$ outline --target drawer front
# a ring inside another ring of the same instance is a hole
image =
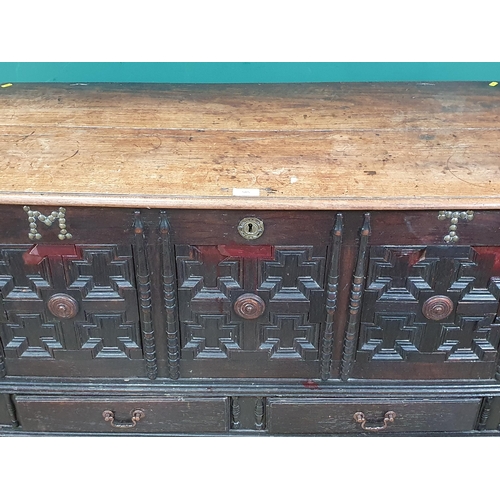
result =
[[[105,398],[81,398],[19,396],[15,398],[19,422],[23,431],[46,432],[85,432],[100,433],[111,432],[122,433],[127,432],[144,433],[218,433],[227,431],[229,426],[228,398]]]
[[[384,400],[338,400],[334,401],[326,399],[306,400],[295,400],[283,398],[272,398],[267,401],[268,429],[271,434],[289,434],[370,433],[377,434],[394,433],[471,431],[475,428],[481,401],[479,398],[456,401],[448,400],[431,401],[427,400],[388,401]]]

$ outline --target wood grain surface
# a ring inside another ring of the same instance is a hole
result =
[[[69,205],[173,208],[348,209],[471,209],[500,207],[500,127],[499,123],[500,91],[484,82],[472,83],[437,82],[432,84],[398,83],[204,85],[126,84],[17,84],[0,90],[0,204],[62,204]]]

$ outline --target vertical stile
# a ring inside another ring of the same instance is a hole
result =
[[[3,394],[3,395],[10,418],[12,427],[16,428],[19,427],[19,423],[17,417],[16,411],[12,398],[13,397],[9,394]]]
[[[353,278],[351,289],[349,308],[349,317],[345,334],[344,343],[344,348],[341,367],[341,379],[345,381],[348,379],[353,365],[356,346],[356,341],[361,309],[361,302],[365,278],[365,271],[367,259],[368,240],[371,232],[370,223],[370,214],[365,214],[363,226],[361,230],[359,248],[355,272]]]
[[[170,226],[165,212],[161,212],[160,227],[160,231],[162,242],[162,274],[164,307],[166,312],[166,331],[168,350],[168,355],[169,375],[171,379],[179,379],[180,344],[177,311],[176,288],[175,265]]]
[[[341,213],[337,214],[335,224],[332,233],[332,249],[328,276],[326,302],[326,321],[321,350],[321,379],[326,380],[329,378],[332,355],[333,331],[333,325],[334,317],[337,305],[337,301],[339,274],[339,267],[343,225],[343,217]]]
[[[152,303],[150,277],[148,266],[147,252],[145,243],[144,226],[140,216],[140,211],[135,211],[135,218],[134,228],[135,238],[135,249],[136,257],[135,261],[136,271],[136,276],[139,294],[139,306],[140,318],[143,336],[144,352],[147,374],[148,378],[153,379],[157,378],[157,371],[156,348],[154,334],[152,314]]]

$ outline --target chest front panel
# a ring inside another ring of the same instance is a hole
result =
[[[126,372],[135,364],[135,370],[140,368],[136,363],[142,363],[143,355],[132,247],[124,245],[39,245],[3,245],[0,249],[1,337],[4,350],[6,370],[10,375],[27,373],[45,375],[112,373],[122,369]]]
[[[218,245],[177,246],[177,268],[178,272],[182,357],[186,369],[200,364],[212,377],[232,369],[248,376],[260,376],[273,373],[278,376],[282,370],[308,374],[317,369],[320,333],[325,317],[324,313],[326,248],[307,246],[264,246],[254,247]]]

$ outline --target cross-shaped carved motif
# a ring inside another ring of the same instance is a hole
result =
[[[292,298],[296,300],[305,300],[309,299],[310,292],[314,290],[321,290],[318,280],[321,275],[323,262],[323,258],[315,258],[311,257],[312,247],[305,249],[281,249],[276,246],[275,253],[275,261],[263,261],[263,275],[262,282],[259,289],[264,290],[270,290],[272,300],[288,300]]]
[[[497,280],[489,279],[487,288],[477,287],[477,276],[484,280],[481,261],[472,248],[468,247],[372,247],[367,283],[364,295],[360,336],[360,352],[370,353],[371,359],[416,359],[420,355],[466,360],[485,359],[498,350],[497,327],[492,324],[498,306],[499,292]],[[450,313],[442,318],[429,320],[429,316],[424,315],[426,304],[442,295],[450,304]]]
[[[62,339],[63,337],[59,322],[46,323],[41,314],[12,314],[13,318],[18,323],[9,323],[4,326],[4,331],[8,340],[5,346],[5,353],[6,357],[13,357],[24,358],[28,357],[45,358],[50,358],[54,357],[53,352],[56,349],[63,349]]]
[[[71,261],[70,265],[71,273],[74,277],[72,282],[69,288],[76,288],[82,290],[82,294],[86,299],[115,298],[123,298],[124,289],[133,289],[130,256],[117,256],[116,247],[108,248],[83,249],[82,253],[83,259]]]
[[[77,328],[80,335],[81,349],[91,349],[93,358],[122,358],[127,357],[133,359],[140,359],[142,356],[137,324],[130,322],[126,322],[122,314],[94,314],[89,316],[89,323],[77,323]]]
[[[315,359],[317,355],[317,349],[315,345],[317,342],[317,325],[313,324],[307,325],[304,324],[304,315],[288,315],[272,314],[271,319],[273,325],[269,325],[262,326],[262,333],[263,341],[260,346],[260,350],[269,350],[271,359],[290,358]]]
[[[240,350],[239,342],[240,328],[240,323],[229,323],[228,316],[224,314],[198,314],[195,322],[186,325],[187,335],[187,341],[182,351],[192,352],[194,358],[227,358],[230,350]]]

